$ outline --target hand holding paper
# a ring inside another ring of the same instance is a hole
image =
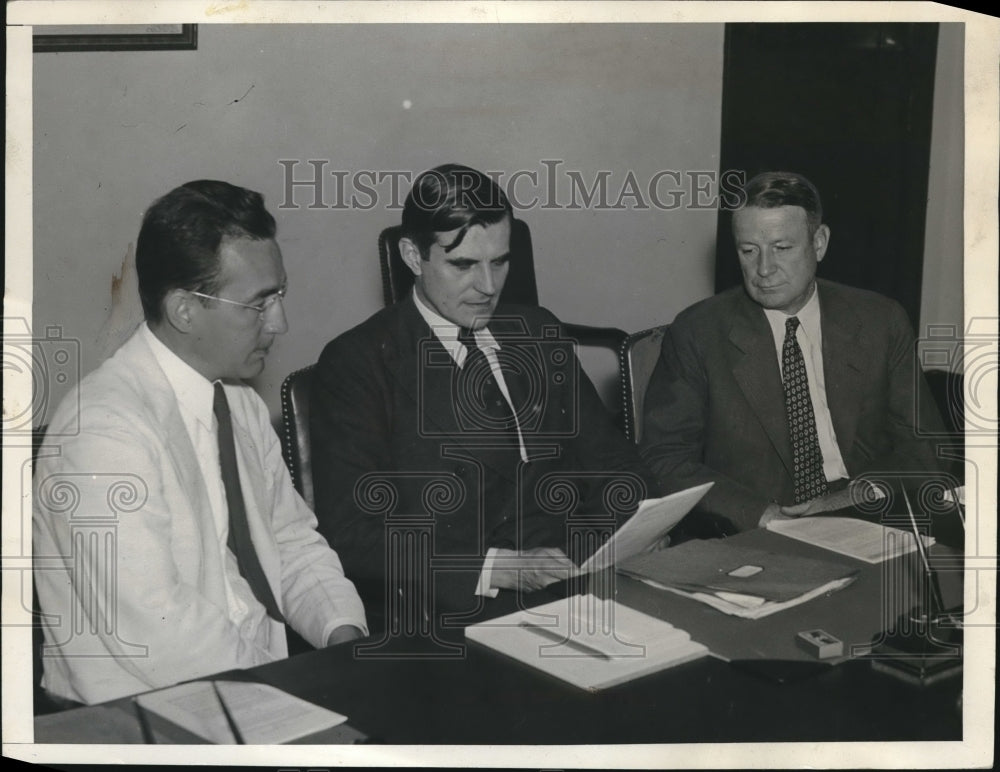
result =
[[[580,571],[561,549],[544,547],[519,552],[507,549],[497,549],[491,575],[491,585],[498,589],[536,590],[577,575]]]
[[[578,575],[603,570],[634,555],[660,547],[669,532],[701,499],[714,483],[707,483],[660,498],[643,500],[634,515],[622,525],[612,537],[578,568],[560,549],[543,547],[519,552],[507,549],[498,549],[495,555],[491,577],[491,586],[498,589],[536,590]]]

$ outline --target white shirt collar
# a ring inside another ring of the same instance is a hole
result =
[[[779,349],[785,337],[785,321],[792,316],[799,318],[800,326],[810,341],[815,343],[819,342],[821,330],[820,317],[820,308],[817,285],[814,280],[812,292],[808,301],[796,314],[789,314],[777,309],[763,309]]]
[[[193,416],[212,432],[214,425],[214,385],[170,349],[149,329],[148,324],[144,322],[141,326],[141,332],[151,349],[154,356],[164,373],[173,390],[179,405],[183,411]]]
[[[459,327],[438,314],[427,306],[420,298],[414,286],[413,293],[413,299],[418,311],[441,343],[458,366],[463,367],[468,352],[464,344],[458,340]],[[502,347],[486,326],[472,332],[478,348],[484,351],[497,351]]]

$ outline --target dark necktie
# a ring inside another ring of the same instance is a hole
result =
[[[486,355],[478,346],[471,330],[467,328],[459,328],[458,340],[466,346],[467,355],[460,373],[458,398],[460,402],[460,408],[478,430],[503,430],[516,438],[516,423],[514,415],[495,378]]]
[[[231,415],[222,384],[214,383],[214,397],[213,408],[218,424],[219,460],[229,513],[228,547],[236,557],[240,573],[247,581],[254,595],[274,620],[284,623],[284,619],[278,607],[254,548],[250,534],[238,471]]]
[[[820,448],[803,355],[796,338],[799,321],[797,317],[786,319],[786,332],[782,350],[782,366],[787,418],[793,453],[794,475],[794,499],[796,504],[811,500],[825,494],[828,489],[823,468],[823,460]]]

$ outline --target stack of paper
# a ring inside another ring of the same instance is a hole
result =
[[[600,571],[641,552],[655,547],[658,543],[704,496],[715,483],[710,482],[655,499],[643,500],[634,515],[625,522],[602,547],[580,566],[580,572],[585,573]]]
[[[917,550],[917,545],[912,533],[859,519],[836,517],[806,517],[792,520],[773,520],[766,525],[768,530],[841,554],[870,563],[878,563]],[[936,542],[932,536],[922,536],[923,544],[928,547]]]
[[[707,604],[726,613],[746,618],[760,618],[844,587],[852,582],[858,572],[856,568],[842,563],[808,558],[741,546],[724,539],[691,541],[670,549],[633,557],[619,566],[620,572],[634,577],[648,584]]]
[[[276,744],[285,743],[345,723],[347,717],[293,696],[274,687],[257,683],[221,681],[199,681],[179,685],[135,697],[144,720],[155,729],[176,741],[227,744]]]
[[[467,627],[466,637],[580,688],[595,691],[708,655],[707,647],[691,640],[687,633],[665,622],[609,600],[603,600],[591,595],[578,595]]]

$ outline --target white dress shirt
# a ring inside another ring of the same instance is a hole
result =
[[[796,337],[803,354],[809,389],[823,461],[824,474],[828,482],[849,478],[837,441],[826,395],[822,350],[822,335],[820,306],[816,286],[814,282],[811,297],[797,314],[791,315],[779,310],[763,309],[773,334],[779,370],[782,370],[782,351],[786,334],[785,323],[790,316],[797,316],[799,320]]]

